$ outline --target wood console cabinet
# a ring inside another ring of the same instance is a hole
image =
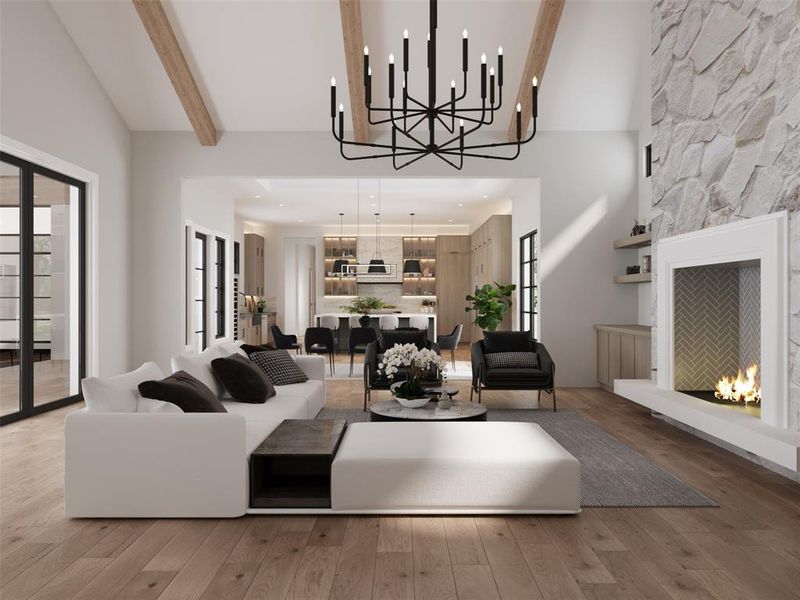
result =
[[[469,235],[441,235],[436,237],[436,257],[437,273],[436,280],[437,318],[438,334],[443,335],[449,334],[457,324],[464,324],[461,342],[470,342],[470,333],[471,313],[464,312],[467,305],[465,296],[471,292],[470,283],[471,239]]]
[[[651,379],[651,328],[647,326],[633,325],[595,325],[597,337],[597,378],[601,388],[613,391],[614,379]]]

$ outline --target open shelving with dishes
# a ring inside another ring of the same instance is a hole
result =
[[[403,264],[408,260],[420,260],[421,274],[403,273],[402,296],[425,296],[434,297],[436,293],[436,236],[409,236],[402,239]]]
[[[329,296],[357,296],[357,279],[354,273],[350,274],[341,268],[343,264],[357,264],[357,256],[358,238],[354,236],[332,236],[323,238],[324,250],[324,266],[325,274],[324,295]]]

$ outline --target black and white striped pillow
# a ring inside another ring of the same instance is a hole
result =
[[[487,368],[539,368],[538,355],[534,352],[497,352],[484,354]]]
[[[295,362],[286,350],[274,350],[270,351],[256,352],[249,355],[249,358],[259,367],[264,371],[273,384],[277,386],[308,382],[308,377]]]

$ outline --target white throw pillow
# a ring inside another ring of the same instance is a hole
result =
[[[233,342],[225,342],[216,346],[226,353],[227,355],[231,355],[238,354],[247,358],[247,354],[244,350],[240,349],[244,342],[243,340],[237,340]]]
[[[227,356],[226,352],[217,346],[213,346],[196,355],[180,356],[176,356],[171,359],[171,366],[173,373],[181,370],[186,372],[200,381],[208,387],[218,398],[222,398],[225,394],[225,389],[221,382],[217,379],[212,370],[211,363],[214,359]]]
[[[131,372],[111,377],[87,377],[82,380],[82,385],[84,400],[89,411],[100,412],[137,412],[141,396],[138,390],[139,383],[150,380],[159,380],[164,378],[164,374],[155,362],[148,362]]]
[[[167,402],[145,397],[140,397],[138,404],[138,408],[137,412],[142,413],[183,413],[184,411],[179,407],[171,402]]]

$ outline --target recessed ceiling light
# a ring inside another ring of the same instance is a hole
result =
[[[283,203],[279,203],[279,207],[283,207],[286,205]]]
[[[454,222],[453,219],[448,219],[448,223],[452,223]]]
[[[371,199],[374,199],[375,197],[375,195],[369,195],[370,200]]]
[[[465,205],[462,203],[458,203],[459,208],[460,207],[462,207]]]
[[[298,223],[299,222],[301,223],[305,221],[302,219],[298,219]]]
[[[376,205],[376,203],[371,203],[371,207],[375,207]]]
[[[254,197],[257,199],[259,199],[263,196],[259,195],[255,195]]]
[[[489,196],[487,195],[483,195],[482,198],[484,199],[488,199]]]

